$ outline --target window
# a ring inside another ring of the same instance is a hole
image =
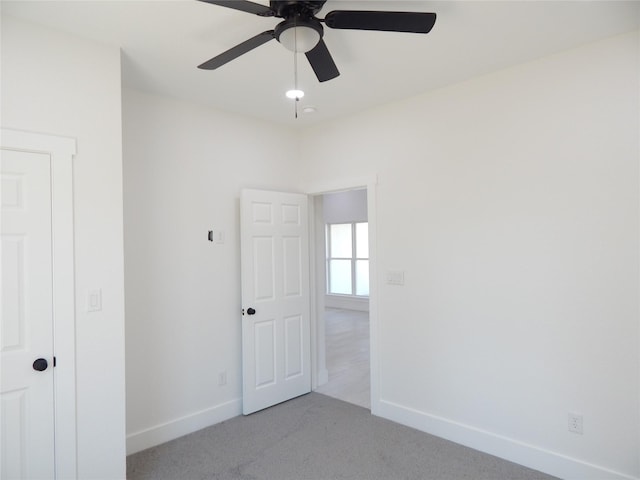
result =
[[[368,222],[356,223],[328,224],[326,233],[327,267],[327,291],[330,294],[364,296],[369,296],[369,259],[368,236]]]

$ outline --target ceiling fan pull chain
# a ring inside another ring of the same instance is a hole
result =
[[[298,77],[297,54],[297,28],[294,28],[294,49],[293,53],[294,57],[294,89],[297,93],[299,91],[298,86]],[[297,119],[298,117],[298,107],[299,97],[296,95],[294,103],[294,118]],[[295,19],[294,22],[295,25]]]

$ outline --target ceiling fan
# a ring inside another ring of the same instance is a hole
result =
[[[315,74],[320,82],[331,80],[340,74],[323,39],[323,22],[328,28],[339,29],[370,30],[428,34],[436,22],[436,13],[406,12],[337,10],[327,13],[323,20],[315,16],[322,8],[327,0],[270,0],[269,6],[245,0],[199,0],[203,2],[230,8],[264,17],[275,17],[285,19],[272,30],[265,31],[243,42],[198,66],[199,69],[213,70],[273,39],[277,40],[288,49],[294,52],[304,52]]]

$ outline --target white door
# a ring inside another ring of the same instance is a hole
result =
[[[1,441],[1,479],[51,479],[55,477],[54,454],[54,414],[52,253],[51,184],[51,164],[49,155],[25,152],[1,150],[1,179],[2,311],[0,337],[1,414],[0,419]]]
[[[243,315],[242,320],[243,412],[246,415],[309,392],[311,388],[310,341],[308,214],[307,199],[306,195],[256,190],[243,190],[241,196],[241,264]]]

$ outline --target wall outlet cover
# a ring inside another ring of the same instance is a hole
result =
[[[581,435],[584,433],[583,428],[583,417],[581,414],[573,413],[568,413],[568,430],[573,433]]]

